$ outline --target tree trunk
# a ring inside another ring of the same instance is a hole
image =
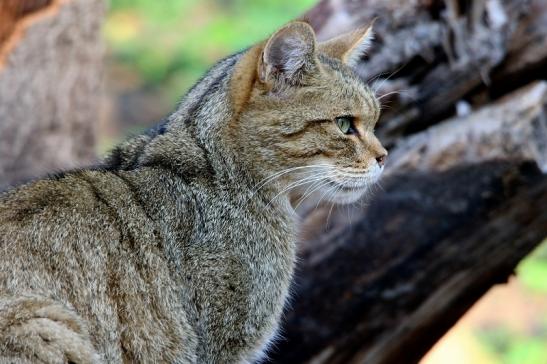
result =
[[[516,264],[547,235],[547,214],[543,213],[547,202],[547,179],[533,165],[503,162],[485,162],[477,165],[455,167],[445,171],[433,173],[416,172],[390,176],[384,184],[385,192],[379,194],[350,226],[327,235],[318,243],[336,246],[328,255],[308,255],[300,267],[296,284],[298,291],[288,312],[283,330],[286,340],[281,341],[274,355],[275,362],[284,363],[302,362],[317,363],[416,363],[429,349],[457,320],[460,316],[494,284],[505,282]]]
[[[104,9],[103,0],[0,0],[0,190],[9,186],[50,171],[74,167],[92,162],[95,157],[95,127],[97,120],[103,51],[100,30]]]
[[[547,77],[547,2],[540,0],[481,0],[463,1],[451,0],[413,1],[381,0],[323,0],[306,15],[322,39],[373,21],[375,30],[375,42],[368,55],[359,66],[359,74],[378,90],[386,107],[378,127],[379,134],[387,145],[392,145],[397,138],[422,130],[456,113],[456,106],[459,101],[465,101],[472,107],[482,106],[501,95],[524,85],[535,79]]]
[[[547,83],[533,81],[547,78],[547,3],[539,0],[525,1],[472,0],[465,1],[323,0],[305,16],[323,40],[376,19],[376,43],[359,65],[359,73],[378,93],[385,108],[376,132],[390,151],[383,180],[373,197],[359,206],[345,207],[317,206],[315,201],[304,205],[300,212],[305,218],[302,230],[300,261],[291,302],[285,313],[284,336],[273,351],[271,363],[415,363],[494,284],[505,282],[519,262],[547,236]]]
[[[313,209],[306,222],[305,230],[317,232],[302,242],[302,260],[295,287],[294,305],[287,312],[284,330],[287,340],[281,342],[273,357],[273,362],[354,363],[410,363],[418,361],[464,312],[494,284],[506,281],[518,262],[547,235],[547,177],[538,167],[539,163],[545,167],[547,132],[547,82],[535,84],[466,117],[450,120],[408,138],[392,151],[392,163],[387,169],[383,187],[365,207]],[[320,228],[327,225],[326,233]]]

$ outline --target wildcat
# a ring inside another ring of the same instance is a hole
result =
[[[196,363],[245,363],[260,359],[276,332],[295,263],[295,216],[290,196],[317,195],[334,202],[348,203],[357,200],[379,177],[387,153],[372,132],[380,111],[377,99],[352,69],[370,40],[371,30],[367,27],[319,44],[311,27],[303,22],[292,22],[278,30],[267,40],[217,63],[187,94],[178,107],[161,125],[116,147],[100,166],[61,173],[6,191],[0,199],[0,362],[79,363],[147,362]]]

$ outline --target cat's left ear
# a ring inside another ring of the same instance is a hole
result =
[[[351,32],[346,33],[326,41],[318,44],[318,48],[319,52],[323,53],[330,57],[338,59],[350,67],[355,67],[371,45],[374,35],[372,30],[373,24],[371,23],[370,25],[363,27]]]
[[[316,66],[315,57],[316,43],[315,34],[310,25],[304,22],[296,21],[286,25],[273,34],[266,43],[262,52],[258,70],[260,81],[271,84],[280,84],[297,85],[305,73],[310,71]]]

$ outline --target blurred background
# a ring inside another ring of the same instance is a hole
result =
[[[547,363],[547,241],[540,246],[517,266],[516,277],[511,278],[507,284],[495,286],[478,302],[463,317],[434,347],[421,363],[447,364],[466,363],[518,364],[523,363]]]
[[[101,45],[76,50],[70,55],[82,65],[101,68],[101,83],[61,63],[48,69],[48,74],[61,74],[54,83],[28,71],[27,56],[9,58],[14,49],[13,40],[20,30],[17,23],[43,8],[64,6],[58,1],[31,1],[26,9],[16,6],[14,1],[4,0],[0,4],[0,42],[4,41],[0,54],[0,96],[8,106],[0,109],[0,152],[10,160],[20,159],[35,137],[29,137],[20,146],[1,141],[17,139],[7,120],[26,120],[30,117],[22,112],[13,118],[13,105],[21,103],[21,110],[37,108],[33,94],[45,104],[57,102],[57,108],[42,113],[47,119],[51,115],[63,114],[61,107],[95,111],[99,122],[64,148],[64,137],[44,139],[47,145],[33,154],[41,156],[52,150],[66,159],[50,163],[34,157],[28,164],[35,163],[34,174],[61,167],[85,164],[97,155],[102,156],[120,140],[150,127],[174,109],[178,100],[214,62],[266,37],[282,24],[303,14],[314,6],[314,19],[323,26],[325,36],[341,32],[362,20],[350,11],[332,17],[337,21],[323,20],[326,3],[332,9],[345,1],[322,1],[318,7],[316,0],[113,0],[107,5],[76,4],[71,15],[67,9],[66,23],[82,14],[82,23],[70,26],[63,44],[94,37],[93,29],[100,27]],[[518,264],[515,275],[507,283],[495,286],[483,296],[423,359],[422,363],[433,364],[468,363],[547,364],[547,240]],[[419,88],[412,88],[427,79],[427,71],[432,64],[449,63],[460,48],[453,46],[452,53],[436,45],[429,53],[392,65],[389,74],[398,74],[383,84],[384,94],[393,91],[399,99],[387,98],[386,113],[401,114],[400,104],[415,105],[420,103]],[[480,76],[476,84],[471,85],[454,101],[426,124],[415,123],[408,129],[390,129],[392,117],[384,130],[386,143],[393,146],[395,137],[411,135],[447,118],[466,115],[475,109],[495,101],[508,86],[489,76],[491,70],[501,70],[505,63],[495,63],[486,72],[478,62],[474,67]],[[450,14],[468,14],[474,6],[472,1],[410,1],[408,7],[427,8],[431,15],[427,20],[447,19],[447,23],[458,23],[457,16],[450,20]],[[383,4],[400,26],[417,21],[406,11],[398,11],[399,3],[392,1],[376,1]],[[19,161],[16,165],[5,163],[0,169],[10,184],[28,177],[18,172],[26,162]],[[475,1],[489,6],[490,26],[496,21],[505,22],[503,8],[498,1]],[[67,104],[48,96],[51,88],[63,89],[74,98]],[[59,19],[39,26],[37,33],[52,32],[66,22],[60,12]],[[388,49],[394,38],[383,37],[380,31],[389,29],[379,19],[380,43]],[[538,78],[524,71],[514,89]],[[61,130],[52,116],[51,122],[41,121],[45,131]],[[465,34],[455,32],[445,36],[458,46],[458,37],[465,38]],[[422,29],[423,43],[437,30],[432,27]],[[97,13],[97,20],[87,21],[83,14]],[[42,52],[46,63],[55,57],[54,53]],[[78,151],[80,145],[92,145],[92,150]],[[23,97],[16,85],[27,88]],[[409,80],[410,86],[398,84],[399,80]],[[525,61],[537,68],[533,57]],[[87,95],[98,95],[98,100],[90,104],[92,97]],[[371,80],[366,71],[362,71],[365,80]],[[87,87],[87,92],[78,97],[80,90]],[[33,50],[39,40],[27,47]],[[26,97],[33,106],[24,105]],[[509,59],[504,53],[499,61]],[[458,3],[459,10],[449,6]],[[85,130],[85,126],[69,130]],[[357,14],[360,8],[350,8]],[[375,51],[382,52],[380,44]],[[16,69],[22,63],[26,68]],[[446,82],[437,82],[441,88]],[[104,51],[104,64],[100,57]]]
[[[159,120],[173,109],[180,98],[212,64],[233,53],[241,50],[264,38],[280,25],[302,14],[314,4],[315,0],[267,0],[255,1],[233,0],[228,1],[202,0],[167,0],[159,2],[143,0],[112,0],[104,27],[104,35],[107,42],[107,63],[105,79],[106,91],[103,102],[104,115],[101,121],[99,152],[103,153],[128,132],[138,132]]]

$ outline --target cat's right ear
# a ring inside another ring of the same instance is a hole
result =
[[[366,53],[372,42],[374,36],[372,30],[375,19],[368,26],[362,27],[354,31],[340,35],[334,38],[319,44],[318,47],[319,52],[323,53],[333,58],[338,59],[350,67],[355,67],[359,62],[362,56]]]
[[[298,85],[305,73],[313,70],[317,63],[315,54],[316,44],[315,34],[310,25],[304,22],[295,21],[286,25],[273,34],[266,43],[259,60],[258,72],[258,76],[261,82],[268,84],[274,87],[281,84],[290,85]]]

